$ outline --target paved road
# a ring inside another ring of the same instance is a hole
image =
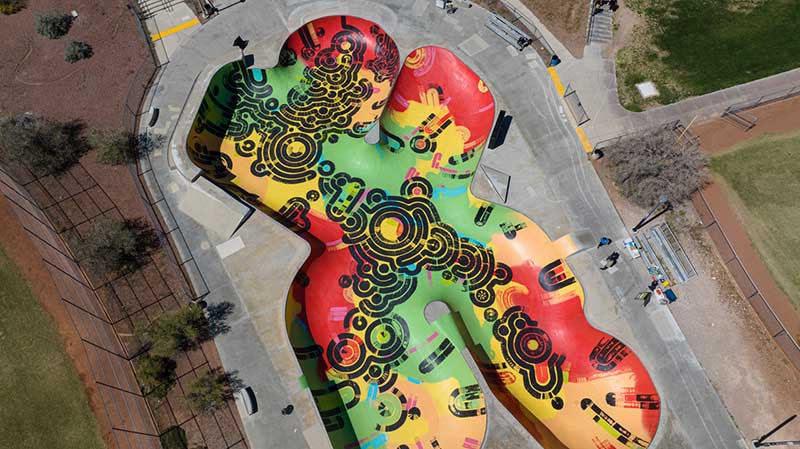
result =
[[[434,8],[433,0],[386,0],[379,3],[349,0],[345,1],[252,1],[233,6],[200,28],[195,26],[189,39],[170,56],[171,62],[163,68],[151,102],[163,114],[152,131],[169,137],[168,144],[150,154],[151,171],[145,178],[155,197],[167,199],[158,206],[181,228],[180,249],[201,289],[209,289],[209,302],[228,300],[237,305],[232,332],[217,340],[224,366],[235,371],[256,390],[262,408],[258,414],[243,419],[253,448],[326,448],[326,440],[307,393],[297,380],[300,374],[283,328],[274,325],[276,316],[283,316],[283,303],[293,271],[303,262],[307,249],[302,241],[259,212],[248,218],[248,209],[203,181],[190,182],[196,172],[186,162],[183,149],[185,134],[209,75],[220,65],[238,56],[230,44],[238,34],[249,40],[258,65],[268,65],[277,59],[277,50],[287,34],[310,18],[333,14],[355,14],[379,22],[395,39],[403,55],[423,44],[441,45],[452,49],[487,81],[500,107],[515,117],[506,145],[484,154],[482,164],[512,175],[508,204],[535,220],[554,239],[574,231],[609,236],[619,241],[627,234],[593,168],[589,165],[544,68],[533,52],[518,54],[483,26],[489,14],[478,7],[462,8],[452,17]],[[586,290],[587,314],[594,325],[624,340],[638,353],[652,374],[665,408],[653,448],[727,449],[739,447],[742,439],[666,307],[642,308],[629,299],[647,283],[643,265],[624,259],[615,269],[600,273],[595,264],[603,254],[591,249],[567,259]],[[489,434],[484,447],[539,447],[502,409],[490,408]],[[472,187],[477,195],[497,201],[485,179],[476,179]],[[297,411],[290,417],[280,416],[279,409],[291,401]]]

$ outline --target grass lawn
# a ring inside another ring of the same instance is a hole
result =
[[[779,286],[789,297],[796,309],[800,310],[800,233],[798,229],[800,222],[800,138],[800,130],[785,134],[770,134],[735,146],[729,151],[712,158],[711,167],[714,172],[722,177],[729,188],[735,192],[734,205],[740,204],[744,210],[739,211],[745,222],[745,227],[753,243]]]
[[[36,300],[18,269],[0,248],[0,339],[0,449],[104,449],[95,418],[89,407],[85,393],[76,371],[63,348],[63,343],[53,321]]]
[[[646,23],[617,55],[618,83],[620,87],[620,99],[628,109],[636,110],[657,104],[668,104],[690,96],[700,95],[786,71],[800,66],[800,39],[797,34],[800,24],[800,0],[627,0],[624,4],[645,18]],[[663,95],[654,102],[644,103],[635,91],[634,84],[649,79],[656,83]]]

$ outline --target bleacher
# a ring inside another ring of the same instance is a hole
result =
[[[495,33],[501,38],[519,50],[524,49],[532,40],[530,36],[522,31],[506,19],[501,16],[493,15],[489,22],[485,26]]]

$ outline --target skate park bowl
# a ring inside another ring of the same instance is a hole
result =
[[[469,188],[494,120],[494,99],[486,84],[450,51],[439,47],[418,47],[401,62],[395,42],[378,25],[352,16],[318,18],[291,34],[282,48],[278,65],[270,69],[252,68],[237,60],[222,67],[212,78],[187,139],[188,155],[210,180],[286,224],[309,242],[313,251],[292,284],[286,306],[287,331],[333,448],[480,448],[488,428],[485,393],[463,355],[472,356],[492,392],[544,448],[601,449],[647,448],[658,427],[661,405],[654,384],[638,357],[621,341],[592,327],[585,318],[583,289],[564,260],[572,251],[560,239],[554,242],[530,219],[512,209],[474,197]],[[452,312],[428,321],[425,307],[438,300]],[[376,125],[381,130],[378,143],[368,143],[364,136]]]

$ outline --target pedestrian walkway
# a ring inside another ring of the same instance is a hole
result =
[[[150,39],[153,43],[153,47],[161,64],[168,62],[173,52],[189,39],[192,33],[201,27],[200,20],[186,2],[175,0],[139,0],[137,4],[137,12],[140,18],[144,23],[150,33]]]
[[[585,49],[583,59],[576,59],[567,54],[558,70],[563,83],[567,83],[577,91],[591,120],[582,127],[592,143],[615,137],[639,129],[679,120],[686,124],[690,122],[719,115],[731,105],[756,99],[768,93],[788,90],[794,86],[800,86],[800,68],[700,96],[689,98],[670,105],[663,106],[643,112],[631,112],[621,107],[617,94],[617,84],[614,60],[603,53],[608,42],[593,41]]]

